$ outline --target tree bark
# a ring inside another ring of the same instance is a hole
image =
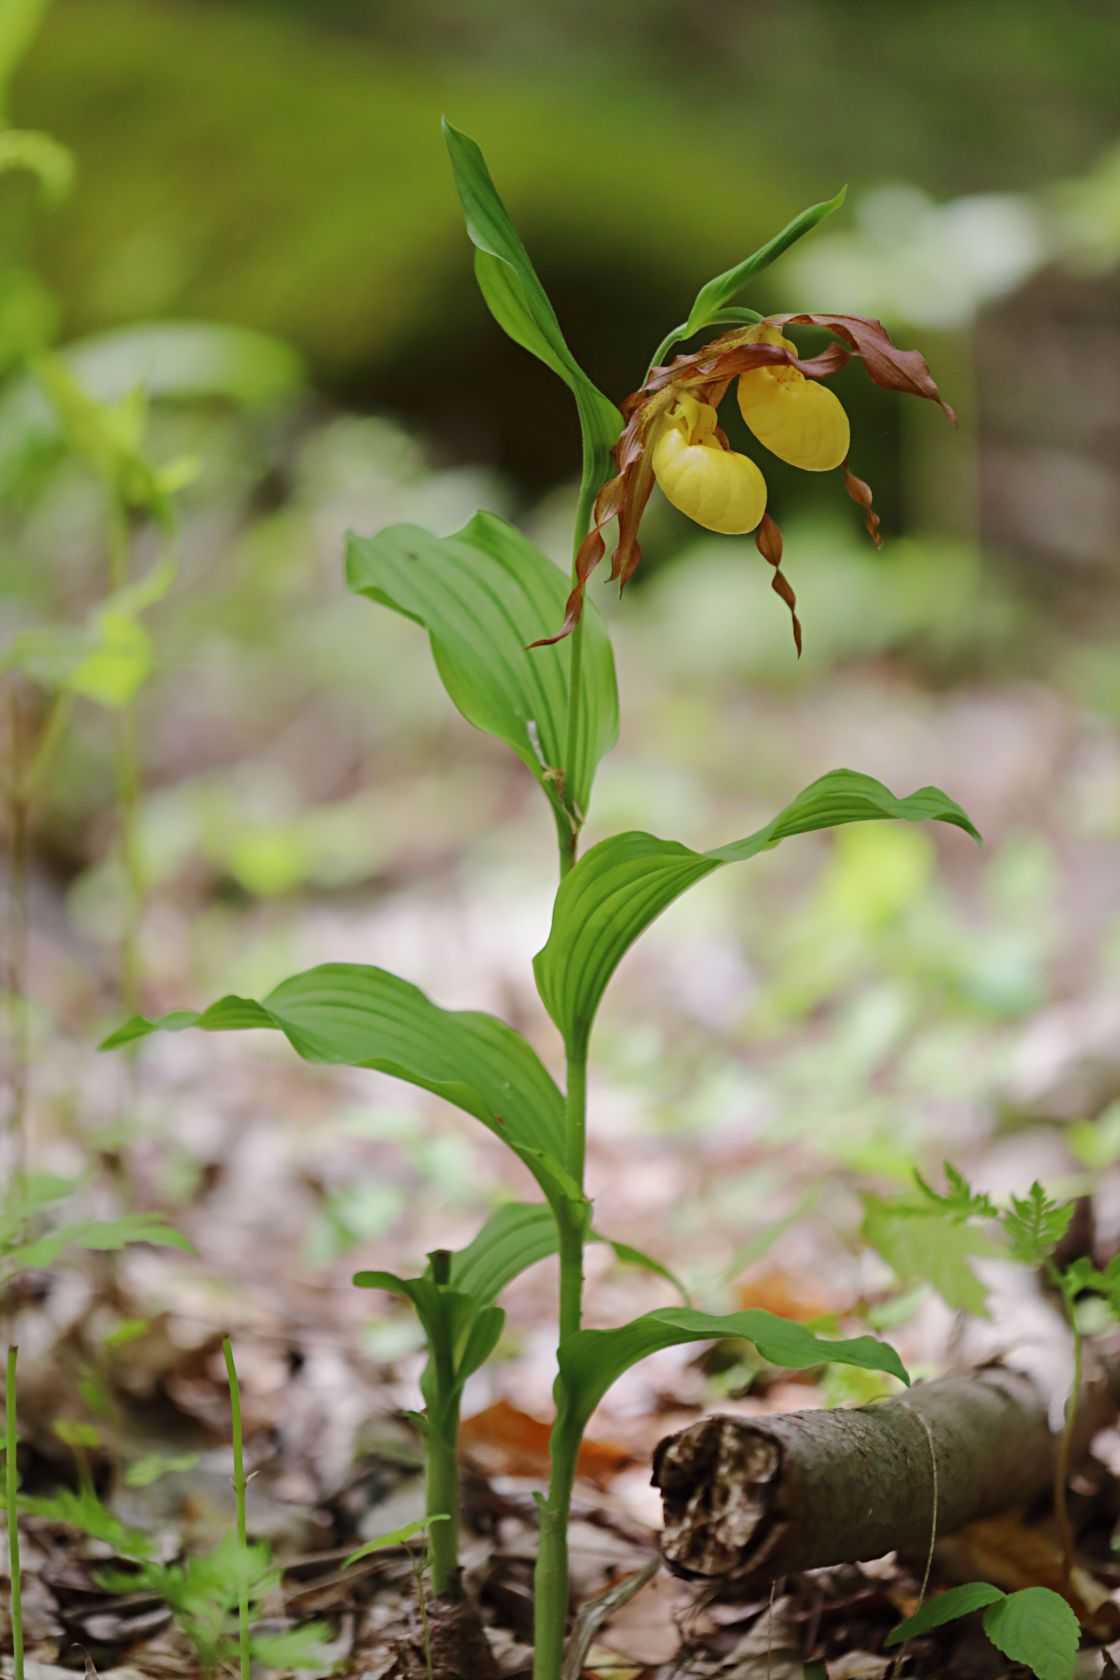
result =
[[[664,1512],[663,1554],[674,1573],[690,1577],[726,1577],[760,1583],[803,1570],[876,1557],[895,1549],[928,1547],[934,1527],[938,1538],[979,1519],[1032,1503],[1052,1486],[1057,1440],[1049,1425],[1046,1399],[1028,1377],[1005,1368],[993,1367],[919,1386],[891,1400],[852,1410],[809,1411],[754,1418],[711,1416],[658,1444],[652,1481],[662,1492]],[[1113,1409],[1108,1383],[1086,1382],[1071,1460],[1075,1464]]]

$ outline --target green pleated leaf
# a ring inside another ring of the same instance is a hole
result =
[[[586,438],[598,447],[605,467],[607,449],[619,438],[623,423],[617,409],[589,379],[570,352],[550,302],[492,180],[478,143],[443,119],[443,130],[469,237],[476,248],[475,268],[479,286],[495,319],[513,340],[543,361],[574,392]]]
[[[479,513],[456,535],[439,539],[416,526],[393,525],[370,539],[349,534],[345,551],[348,587],[415,620],[428,631],[435,662],[450,698],[470,724],[505,741],[534,774],[561,819],[566,809],[579,822],[586,811],[595,767],[617,738],[618,703],[612,652],[603,619],[590,602],[585,611],[581,687],[580,753],[568,788],[557,775],[565,759],[571,653],[559,645],[531,648],[527,645],[552,631],[563,616],[570,580],[521,534],[491,513]]]
[[[533,961],[538,989],[549,1013],[569,1044],[584,1043],[604,990],[619,961],[642,931],[690,885],[727,863],[748,859],[792,835],[872,819],[939,820],[958,826],[978,840],[978,833],[962,809],[937,788],[925,787],[900,800],[874,778],[843,769],[828,774],[809,786],[766,827],[741,840],[705,853],[640,832],[622,833],[591,847],[562,882],[556,898],[549,940]]]
[[[925,1602],[917,1612],[891,1631],[884,1643],[888,1647],[902,1643],[931,1629],[957,1619],[974,1611],[995,1604],[1004,1599],[1005,1595],[999,1588],[988,1583],[970,1582],[940,1592]]]
[[[446,1333],[448,1326],[448,1314],[455,1302],[468,1303],[468,1297],[464,1294],[443,1289],[429,1277],[407,1278],[385,1270],[362,1270],[355,1274],[352,1281],[356,1287],[382,1290],[408,1300],[413,1307],[430,1344],[439,1341]]]
[[[680,1296],[686,1308],[690,1303],[690,1297],[684,1285],[672,1271],[644,1251],[623,1242],[618,1242],[591,1231],[588,1239],[593,1242],[605,1242],[612,1250],[617,1260],[622,1264],[635,1266],[667,1281]]]
[[[505,1314],[503,1310],[494,1306],[486,1306],[472,1316],[468,1337],[456,1363],[457,1380],[462,1384],[489,1359],[499,1341],[505,1320]]]
[[[507,1284],[530,1266],[556,1252],[558,1240],[556,1222],[550,1207],[544,1204],[509,1203],[494,1210],[472,1242],[450,1255],[449,1285],[483,1304],[494,1301]]]
[[[989,1639],[1011,1661],[1025,1664],[1041,1680],[1072,1680],[1080,1639],[1080,1625],[1073,1609],[1057,1592],[1041,1587],[1029,1587],[1011,1594],[988,1609],[983,1618],[984,1629]]]
[[[725,309],[746,283],[764,270],[801,238],[844,203],[846,189],[842,188],[836,196],[807,208],[796,217],[779,233],[743,261],[706,283],[698,293],[680,337],[686,337],[714,322],[718,314]]]
[[[867,1335],[838,1341],[817,1337],[803,1325],[754,1308],[720,1316],[686,1308],[658,1309],[614,1330],[581,1330],[561,1343],[556,1391],[557,1406],[566,1430],[581,1430],[611,1385],[630,1367],[661,1349],[692,1342],[735,1336],[751,1340],[765,1359],[786,1369],[807,1369],[830,1362],[889,1372],[908,1384],[909,1378],[893,1347]]]
[[[228,995],[203,1012],[176,1011],[153,1022],[137,1015],[103,1042],[102,1049],[116,1048],[157,1030],[178,1031],[194,1026],[212,1032],[261,1027],[279,1029],[305,1061],[377,1069],[439,1095],[477,1118],[525,1159],[548,1195],[555,1195],[564,1149],[564,1104],[561,1093],[528,1043],[502,1020],[480,1012],[452,1012],[437,1007],[416,987],[385,970],[358,964],[325,964],[284,980],[261,1002]]]
[[[556,1252],[558,1244],[556,1219],[551,1208],[547,1205],[510,1203],[497,1208],[470,1244],[450,1256],[449,1284],[481,1303],[493,1302],[509,1281],[532,1265]],[[687,1305],[688,1297],[683,1285],[668,1268],[641,1250],[591,1231],[587,1236],[589,1241],[608,1244],[620,1263],[637,1266],[671,1283]]]
[[[456,1405],[466,1379],[488,1359],[500,1337],[505,1318],[504,1311],[459,1289],[435,1282],[430,1275],[407,1279],[388,1271],[368,1270],[353,1275],[356,1287],[381,1289],[410,1301],[424,1330],[430,1360],[421,1378],[421,1389],[432,1417],[449,1405]],[[441,1388],[444,1371],[451,1373],[451,1390]]]

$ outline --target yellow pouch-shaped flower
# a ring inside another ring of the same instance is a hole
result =
[[[653,449],[653,474],[667,499],[694,522],[721,534],[740,534],[755,530],[765,513],[767,490],[762,473],[751,459],[726,448],[717,435],[716,409],[683,393],[667,418]]]
[[[738,381],[738,401],[743,417],[755,437],[774,454],[791,465],[810,471],[828,471],[840,465],[848,454],[850,439],[849,420],[838,398],[827,387],[805,377],[798,369],[781,364],[749,370]],[[764,324],[751,330],[751,341],[780,345],[796,354],[796,346],[773,327]]]

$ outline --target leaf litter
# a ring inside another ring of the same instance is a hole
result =
[[[712,885],[710,910],[682,908],[630,959],[600,1026],[591,1173],[601,1228],[665,1255],[714,1298],[815,1321],[883,1311],[924,1269],[900,1259],[896,1280],[856,1245],[861,1189],[897,1184],[897,1162],[934,1135],[980,1183],[1027,1186],[1043,1153],[1072,1180],[1119,1090],[1110,1027],[1117,1017],[1098,902],[1076,889],[1109,839],[1055,815],[1078,774],[1079,717],[1027,685],[957,695],[935,721],[928,696],[893,672],[848,673],[829,702],[752,700],[762,734],[811,768],[837,739],[875,741],[861,759],[888,780],[950,780],[966,804],[983,808],[990,853],[1013,855],[1022,821],[1036,818],[1050,857],[1050,888],[1017,863],[1000,904],[983,903],[975,864],[954,862],[952,893],[930,914],[987,929],[1006,962],[1034,962],[1041,990],[1014,996],[997,961],[971,969],[911,910],[892,910],[898,932],[936,971],[940,1005],[887,938],[885,967],[797,1000],[779,935],[766,967],[745,973],[747,1001],[771,1027],[756,1041],[743,1012],[694,982],[683,1022],[663,988],[666,952],[687,950],[687,974],[726,963],[724,922],[733,911],[753,951],[812,877],[840,903],[857,888],[861,845],[764,860],[765,888]],[[413,1562],[402,1547],[342,1568],[355,1547],[422,1512],[417,1439],[402,1414],[414,1404],[421,1355],[406,1317],[351,1290],[349,1273],[466,1239],[494,1197],[525,1192],[490,1139],[378,1075],[306,1069],[251,1041],[190,1043],[183,1037],[147,1052],[125,1136],[104,1148],[105,1179],[81,1192],[95,1214],[126,1190],[139,1208],[165,1208],[201,1258],[149,1248],[52,1260],[23,1279],[13,1303],[20,1346],[21,1474],[33,1495],[76,1484],[80,1470],[57,1425],[92,1426],[85,1460],[103,1504],[168,1560],[215,1545],[230,1524],[228,1409],[219,1342],[229,1328],[237,1346],[250,1468],[249,1534],[271,1543],[280,1573],[267,1613],[278,1631],[326,1618],[340,1672],[396,1679],[419,1670]],[[882,1640],[917,1601],[923,1559],[810,1572],[767,1602],[736,1603],[733,1586],[702,1593],[660,1576],[595,1632],[589,1662],[652,1680],[793,1674],[820,1663],[829,1677],[885,1674]],[[251,901],[225,922],[247,972],[279,973],[291,956],[407,954],[406,971],[451,1006],[478,998],[548,1044],[521,960],[542,920],[549,884],[529,883],[500,938],[486,913],[500,859],[487,851],[435,878],[398,839],[398,891],[287,907],[281,956],[275,907]],[[543,1440],[512,1420],[547,1415],[552,1374],[543,1334],[554,1286],[545,1264],[507,1291],[506,1364],[473,1382],[466,1409],[467,1590],[480,1598],[502,1677],[528,1672],[528,1577]],[[573,1537],[581,1598],[608,1595],[650,1561],[657,1517],[643,1468],[658,1440],[707,1408],[746,1414],[822,1403],[816,1387],[759,1369],[732,1347],[670,1350],[627,1375],[597,1414]],[[189,1674],[194,1656],[154,1596],[107,1594],[96,1583],[115,1548],[41,1515],[26,1518],[24,1614],[34,1664],[95,1664],[97,1674]],[[59,1042],[36,1089],[35,1128],[44,1165],[71,1172],[80,1159],[72,1096],[82,1091],[82,1132],[108,1129],[127,1111],[128,1086],[89,1054],[89,999],[71,979],[82,958],[62,914],[39,921],[35,970],[49,991]],[[998,1576],[1008,1590],[1054,1583],[1054,1541],[1045,1512],[938,1542],[932,1584]],[[1075,1487],[1079,1555],[1072,1596],[1094,1645],[1115,1639],[1120,1576],[1109,1548],[1118,1505],[1114,1475],[1088,1460]],[[207,992],[187,935],[198,901],[176,888],[154,917],[155,990],[169,1006]],[[667,1285],[591,1252],[592,1323],[611,1323],[670,1302]],[[996,1675],[1000,1661],[977,1628],[955,1623],[911,1645],[910,1672]],[[895,1334],[909,1363],[935,1370],[966,1354],[950,1315],[928,1296]],[[1119,1146],[1091,1164],[1092,1259],[1107,1264],[1120,1227]],[[1009,1356],[1048,1309],[1036,1290],[996,1304],[995,1351]],[[726,1274],[736,1249],[816,1188],[820,1200],[751,1266]],[[1065,931],[1033,955],[1011,936],[1047,892],[1065,910]],[[721,769],[690,808],[690,821],[718,833],[741,779]],[[485,744],[464,744],[496,809],[513,785]],[[666,704],[637,669],[635,737]],[[840,1070],[817,1096],[813,1127],[797,1125],[811,1069]],[[842,962],[848,936],[836,909],[830,937]],[[346,1194],[358,1180],[380,1188],[366,1203]],[[937,1006],[940,1021],[923,1039],[919,1017]],[[886,1117],[904,1111],[897,1151]],[[641,658],[641,626],[623,655]]]

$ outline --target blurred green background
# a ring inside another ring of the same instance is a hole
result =
[[[186,315],[240,322],[277,334],[306,354],[314,386],[347,404],[394,411],[421,425],[451,459],[495,462],[534,490],[568,477],[575,447],[566,397],[546,373],[493,331],[476,293],[437,125],[441,111],[480,140],[581,360],[605,390],[625,395],[668,325],[683,315],[700,279],[737,261],[800,208],[848,183],[853,205],[883,182],[907,182],[938,201],[979,193],[1044,195],[1058,183],[1091,172],[1118,133],[1120,14],[1094,0],[916,4],[869,0],[801,0],[785,5],[637,0],[616,10],[588,3],[524,4],[205,3],[201,0],[57,0],[16,86],[15,119],[58,135],[77,155],[81,186],[63,211],[38,224],[36,238],[70,338],[127,321]],[[779,269],[760,287],[759,306],[791,308],[808,301],[808,280],[791,295]],[[828,299],[816,306],[859,310],[860,299]]]
[[[579,445],[569,393],[494,326],[479,296],[439,129],[441,111],[479,140],[581,363],[612,398],[623,399],[701,284],[847,181],[847,206],[757,284],[750,305],[881,315],[898,342],[923,348],[962,425],[873,388],[855,364],[836,383],[853,419],[853,468],[873,484],[887,542],[878,555],[839,485],[766,464],[807,637],[800,665],[751,540],[708,538],[655,498],[642,534],[647,557],[620,610],[604,587],[623,674],[624,739],[602,769],[590,837],[627,823],[710,846],[761,823],[815,774],[846,762],[903,791],[933,779],[966,804],[990,841],[986,866],[936,835],[856,836],[758,865],[757,883],[706,889],[708,911],[675,911],[679,961],[655,944],[672,985],[627,969],[630,1001],[607,1013],[598,1053],[665,1127],[815,1129],[844,1158],[892,1168],[936,1120],[946,1138],[989,1101],[1021,1025],[1058,998],[1111,982],[1120,966],[1118,565],[1120,538],[1120,10],[1102,2],[795,0],[789,4],[474,0],[354,1],[56,0],[13,83],[12,120],[57,136],[77,159],[73,191],[51,206],[22,175],[0,179],[5,309],[44,317],[92,395],[118,400],[139,382],[152,398],[145,454],[199,463],[182,493],[182,566],[172,590],[146,612],[154,667],[140,704],[146,984],[152,1010],[271,983],[290,967],[334,955],[393,962],[452,1004],[475,976],[487,1007],[530,1012],[527,958],[541,941],[552,867],[549,828],[519,767],[449,712],[418,632],[343,593],[341,535],[406,518],[448,533],[481,504],[516,520],[566,565]],[[111,718],[82,703],[34,812],[41,1047],[113,1022],[117,910]],[[30,392],[15,358],[0,396],[0,631],[82,622],[106,593],[105,495]],[[448,981],[446,939],[410,919],[411,893],[451,892],[462,940]],[[151,528],[137,522],[132,563],[141,574],[156,553]],[[182,322],[246,330],[184,334]]]

